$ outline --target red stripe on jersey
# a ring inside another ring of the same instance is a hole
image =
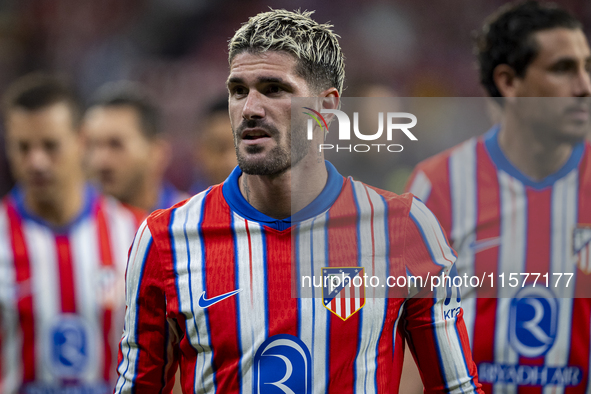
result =
[[[245,220],[245,227],[247,235],[249,252],[249,282],[251,297],[250,296],[251,305],[253,305],[253,296],[254,292],[253,285],[252,262],[253,264],[252,257],[252,243],[251,236],[248,224],[248,220]]]
[[[552,188],[547,188],[543,190],[534,190],[528,187],[526,190],[527,206],[527,221],[526,228],[531,231],[527,231],[525,272],[547,274],[550,268],[551,223],[552,205]],[[520,356],[518,363],[522,365],[544,365],[545,361],[544,355],[535,358],[531,358]],[[526,387],[522,388],[523,393],[527,394],[542,393],[541,387]],[[528,282],[533,282],[535,279],[534,275]],[[536,229],[545,229],[545,231],[536,231]]]
[[[26,244],[19,216],[16,210],[12,205],[9,199],[5,199],[6,203],[7,213],[10,225],[11,242],[13,253],[16,280],[17,284],[17,305],[19,317],[19,321],[22,332],[22,348],[23,382],[35,381],[35,328],[33,302],[32,295],[30,263]]]
[[[582,393],[588,385],[589,379],[588,371],[589,369],[589,355],[588,350],[591,344],[589,334],[591,329],[590,325],[591,313],[591,298],[574,298],[572,306],[572,318],[570,338],[570,351],[567,365],[574,366],[578,366],[581,370],[583,378],[577,386],[566,387],[564,393],[569,394]],[[581,271],[576,274],[581,277]]]
[[[223,204],[219,199],[223,197],[220,188],[218,193],[211,192],[206,196],[202,223],[203,245],[205,252],[205,298],[212,298],[236,290],[235,247],[233,233],[231,224],[232,214],[228,209],[214,209]],[[226,299],[207,308],[206,312],[209,316],[209,328],[211,344],[213,351],[213,362],[216,375],[217,391],[225,393],[238,393],[240,389],[239,377],[236,373],[239,367],[240,356],[237,314],[238,309],[237,300],[240,294]],[[194,294],[195,298],[201,297]]]
[[[59,273],[61,304],[62,313],[76,313],[76,303],[74,277],[69,239],[67,235],[61,234],[55,236],[55,240]]]
[[[296,283],[292,278],[291,262],[294,261],[291,244],[291,228],[281,232],[265,227],[266,249],[267,294],[268,316],[268,327],[269,337],[279,334],[289,334],[294,336],[298,336],[297,328],[298,316],[298,298],[292,298],[292,284]]]
[[[98,237],[99,255],[102,268],[103,267],[112,267],[113,263],[109,233],[104,212],[102,206],[104,202],[100,199],[97,210],[96,215]],[[110,381],[112,361],[113,354],[110,344],[110,339],[112,327],[112,305],[104,303],[102,315],[103,322],[102,326],[103,330],[103,350],[104,354],[103,373],[103,377],[105,381]]]
[[[500,191],[496,169],[485,150],[483,142],[479,140],[476,146],[477,164],[476,174],[477,204],[476,244],[500,237]],[[496,287],[492,287],[480,289],[477,294],[474,324],[473,340],[474,346],[472,355],[476,365],[482,362],[494,359],[495,334],[497,302],[496,295]],[[492,274],[496,279],[498,271],[498,259],[499,249],[498,245],[474,251],[474,275],[480,278],[484,275]],[[483,383],[483,392],[492,392],[492,384]]]
[[[403,298],[386,298],[386,316],[381,336],[378,343],[377,370],[376,374],[377,388],[377,393],[387,392],[392,387],[399,387],[401,370],[403,362],[394,363],[393,351],[392,347],[394,331],[394,325],[396,321],[398,312],[404,300]],[[401,337],[395,345],[404,349],[404,341]],[[401,334],[397,329],[397,335]]]
[[[341,194],[330,209],[327,228],[328,234],[328,247],[329,266],[358,266],[358,244],[357,215],[351,182],[349,181],[344,184]],[[359,333],[359,318],[363,309],[344,321],[339,317],[327,311],[330,315],[329,347],[330,351],[329,358],[329,370],[330,382],[326,392],[333,393],[352,393],[354,386],[354,364],[358,345],[350,342],[353,340],[358,342],[358,337],[351,338],[351,333]],[[348,346],[342,346],[345,342]]]

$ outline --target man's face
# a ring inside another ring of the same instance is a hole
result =
[[[518,97],[527,97],[519,100],[523,106],[524,111],[518,111],[536,121],[536,127],[542,132],[546,132],[550,138],[561,140],[582,140],[588,131],[590,122],[589,114],[591,107],[589,96],[591,92],[591,85],[589,73],[591,66],[591,54],[588,43],[582,31],[578,29],[555,28],[535,33],[532,38],[536,41],[539,50],[537,55],[527,69],[523,78],[516,77],[514,95]],[[530,99],[536,96],[540,99]]]
[[[142,134],[139,114],[132,106],[97,106],[89,110],[85,117],[84,124],[84,132],[87,138],[88,146],[87,159],[91,175],[99,181],[104,192],[111,195],[124,202],[130,202],[143,183],[147,174],[151,169],[151,149],[150,141]]]
[[[295,68],[297,63],[295,57],[283,52],[269,51],[256,54],[245,52],[236,55],[232,61],[228,81],[230,117],[238,163],[243,172],[254,175],[275,175],[283,173],[301,160],[307,154],[310,145],[306,138],[304,130],[294,131],[293,150],[292,160],[291,113],[291,97],[310,97],[314,95],[307,82],[300,76],[296,74]]]
[[[73,124],[71,108],[66,103],[57,103],[41,109],[32,111],[16,108],[8,111],[6,119],[6,140],[7,154],[13,174],[23,189],[28,199],[43,203],[54,203],[59,200],[62,190],[70,184],[73,178],[81,175],[81,144],[79,135]]]
[[[234,144],[234,140],[228,112],[224,111],[219,111],[210,115],[203,126],[204,127],[197,146],[198,151],[196,156],[197,160],[196,164],[202,167],[209,181],[215,184],[223,182],[228,176],[237,164]]]

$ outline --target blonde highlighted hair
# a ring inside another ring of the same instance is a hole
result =
[[[334,26],[327,24],[319,24],[310,17],[314,11],[302,11],[271,10],[252,17],[237,31],[229,43],[229,63],[231,64],[234,57],[244,51],[255,53],[264,52],[269,50],[289,52],[299,61],[295,71],[301,76],[313,87],[323,90],[334,86],[342,94],[344,79],[344,57],[338,42],[338,36],[330,29]]]

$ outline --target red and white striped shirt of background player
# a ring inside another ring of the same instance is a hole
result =
[[[418,201],[409,195],[397,196],[342,177],[328,162],[328,183],[317,199],[298,214],[298,221],[272,219],[254,209],[241,195],[238,184],[241,172],[237,167],[224,184],[215,186],[170,209],[154,213],[141,225],[132,248],[127,273],[127,309],[124,334],[120,346],[119,379],[114,393],[149,392],[168,392],[179,359],[184,392],[204,393],[249,393],[273,384],[284,392],[313,393],[397,393],[403,355],[405,329],[409,334],[427,387],[434,392],[473,392],[479,388],[461,314],[445,319],[446,308],[459,308],[457,299],[444,307],[444,297],[415,299],[386,298],[386,288],[367,289],[365,307],[344,321],[322,305],[322,289],[315,289],[317,298],[292,298],[292,289],[297,292],[296,276],[319,274],[322,266],[362,265],[368,275],[406,275],[428,269],[437,273],[449,271],[455,257],[433,215]],[[224,294],[223,300],[204,308],[198,306],[200,296],[210,299]],[[275,355],[270,368],[262,355],[271,348],[283,354]],[[295,380],[304,385],[294,389]],[[275,380],[268,382],[274,372]]]
[[[498,144],[498,125],[483,136],[472,139],[420,163],[409,181],[409,190],[425,202],[439,220],[458,255],[457,266],[459,273],[479,276],[493,274],[497,293],[500,289],[499,274],[505,273],[505,292],[509,289],[509,273],[537,273],[550,275],[550,292],[545,290],[545,279],[541,277],[533,288],[533,274],[522,291],[523,276],[519,275],[519,285],[510,296],[499,298],[463,298],[464,316],[472,344],[473,356],[479,370],[479,378],[485,392],[493,392],[562,393],[591,393],[591,382],[589,378],[591,335],[591,285],[589,243],[591,239],[591,145],[586,141],[575,146],[571,156],[559,171],[537,183],[521,174],[505,157]],[[528,307],[519,301],[523,295],[550,299]],[[552,273],[573,273],[570,286],[566,287],[566,278],[555,288],[557,277]],[[539,367],[524,369],[522,365],[535,365]]]
[[[126,259],[135,232],[142,218],[139,214],[124,207],[113,199],[100,196],[92,188],[86,187],[84,210],[69,226],[58,229],[53,228],[26,212],[21,191],[15,189],[0,203],[0,392],[5,394],[19,392],[61,392],[51,390],[66,384],[70,392],[76,393],[74,386],[82,386],[94,393],[103,392],[100,387],[112,389],[115,376],[116,351],[123,324],[124,308],[123,282]]]

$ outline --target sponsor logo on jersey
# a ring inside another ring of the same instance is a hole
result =
[[[89,326],[80,316],[73,314],[62,314],[52,323],[48,331],[49,335],[47,343],[47,365],[51,372],[58,378],[67,378],[71,379],[80,377],[91,367],[90,362],[94,356],[94,336]]]
[[[548,288],[537,286],[529,286],[520,290],[512,300],[510,305],[509,328],[509,341],[514,350],[519,354],[525,357],[533,358],[541,356],[547,353],[554,343],[557,331],[559,310],[558,303],[552,292]]]
[[[343,320],[346,320],[362,308],[365,303],[365,292],[364,271],[363,267],[322,267],[322,273],[323,295],[323,304],[329,311],[338,316]]]
[[[257,350],[254,360],[254,376],[255,394],[279,394],[283,393],[292,394],[309,394],[313,392],[312,383],[312,361],[310,352],[306,345],[297,337],[286,334],[279,334],[266,339]]]
[[[582,272],[586,274],[591,273],[591,224],[579,224],[573,231],[573,253],[576,263]]]
[[[480,363],[478,366],[478,377],[480,382],[485,383],[511,384],[529,386],[575,386],[580,384],[584,376],[581,369],[575,366],[564,366],[556,367],[529,365],[511,365],[492,363]]]

